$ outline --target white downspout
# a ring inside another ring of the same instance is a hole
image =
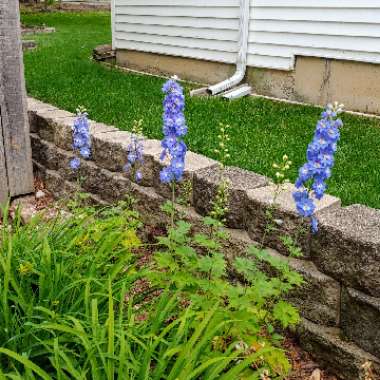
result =
[[[207,92],[212,95],[215,95],[227,90],[228,90],[237,85],[243,80],[246,72],[247,62],[248,38],[249,32],[250,10],[250,0],[240,0],[240,18],[239,41],[239,50],[237,58],[236,66],[236,70],[235,74],[231,77],[217,84],[211,86],[207,88]]]
[[[116,7],[116,3],[115,5],[116,0],[111,0],[111,22],[112,40],[112,50],[115,51],[116,47]]]

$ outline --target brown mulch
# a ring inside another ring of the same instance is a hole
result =
[[[321,367],[312,359],[310,355],[301,349],[294,338],[288,335],[285,342],[285,347],[287,354],[292,366],[292,372],[290,376],[287,380],[338,380],[335,376],[328,372],[321,369]],[[313,372],[318,372],[320,369],[320,379],[316,378],[317,377],[312,378]]]
[[[38,191],[42,191],[45,195],[45,196],[35,200],[35,206],[37,211],[44,209],[51,205],[54,201],[54,199],[51,193],[47,190],[45,188],[44,184],[42,180],[38,178],[36,178],[34,182],[35,192],[36,193],[38,193]]]

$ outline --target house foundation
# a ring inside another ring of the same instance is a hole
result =
[[[323,106],[332,101],[338,101],[344,104],[347,110],[376,114],[380,114],[380,65],[362,62],[339,60],[323,58],[297,56],[294,71],[285,71],[261,68],[247,67],[246,82],[253,87],[256,94],[294,101],[303,102]],[[172,75],[176,74],[182,79],[188,80],[205,84],[214,84],[231,76],[235,70],[235,66],[230,64],[180,57],[129,50],[116,50],[116,63],[123,67],[155,74]]]

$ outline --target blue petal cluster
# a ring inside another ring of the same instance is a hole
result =
[[[127,158],[127,164],[124,166],[124,170],[128,173],[133,170],[136,182],[140,182],[143,177],[141,170],[138,168],[144,163],[144,157],[143,159],[144,154],[143,137],[137,133],[133,133],[131,137],[131,142],[127,148],[128,153]]]
[[[299,175],[295,184],[298,190],[293,195],[298,213],[303,217],[311,218],[311,228],[315,234],[318,230],[318,222],[314,215],[316,206],[315,205],[314,199],[322,199],[327,189],[326,180],[331,177],[332,169],[334,165],[334,156],[337,150],[337,144],[340,138],[340,129],[343,125],[341,119],[337,118],[338,114],[342,111],[342,106],[334,105],[328,105],[317,124],[313,140],[309,145],[307,151],[307,161],[299,170]]]
[[[160,178],[161,182],[166,183],[177,182],[181,180],[183,176],[185,165],[185,158],[187,150],[187,147],[182,138],[187,134],[187,130],[186,121],[184,116],[185,100],[182,87],[177,83],[175,79],[169,79],[164,85],[162,90],[166,95],[163,104],[164,109],[163,120],[163,129],[164,137],[161,143],[163,150],[161,157],[162,160],[169,158],[169,163],[160,173]]]
[[[72,128],[72,132],[73,144],[72,143],[73,150],[78,156],[74,158],[70,161],[70,168],[77,171],[80,167],[81,163],[80,157],[87,159],[91,156],[91,141],[89,127],[88,115],[83,109],[77,109],[77,116],[75,120]]]

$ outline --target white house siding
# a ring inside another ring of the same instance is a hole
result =
[[[251,0],[249,45],[248,50],[248,66],[288,70],[294,69],[296,56],[308,56],[339,59],[375,63],[380,63],[380,0]],[[180,56],[230,63],[234,63],[236,58],[239,22],[239,0],[114,0],[114,48],[119,49],[126,49]]]
[[[249,43],[249,65],[276,69],[293,70],[295,62],[295,56],[310,56],[376,63],[380,63],[380,0],[318,0],[314,1],[296,0],[251,0],[251,17]]]
[[[115,49],[128,49],[155,53],[172,55],[230,63],[234,63],[236,58],[239,24],[239,0],[114,0],[114,30],[113,43]]]

